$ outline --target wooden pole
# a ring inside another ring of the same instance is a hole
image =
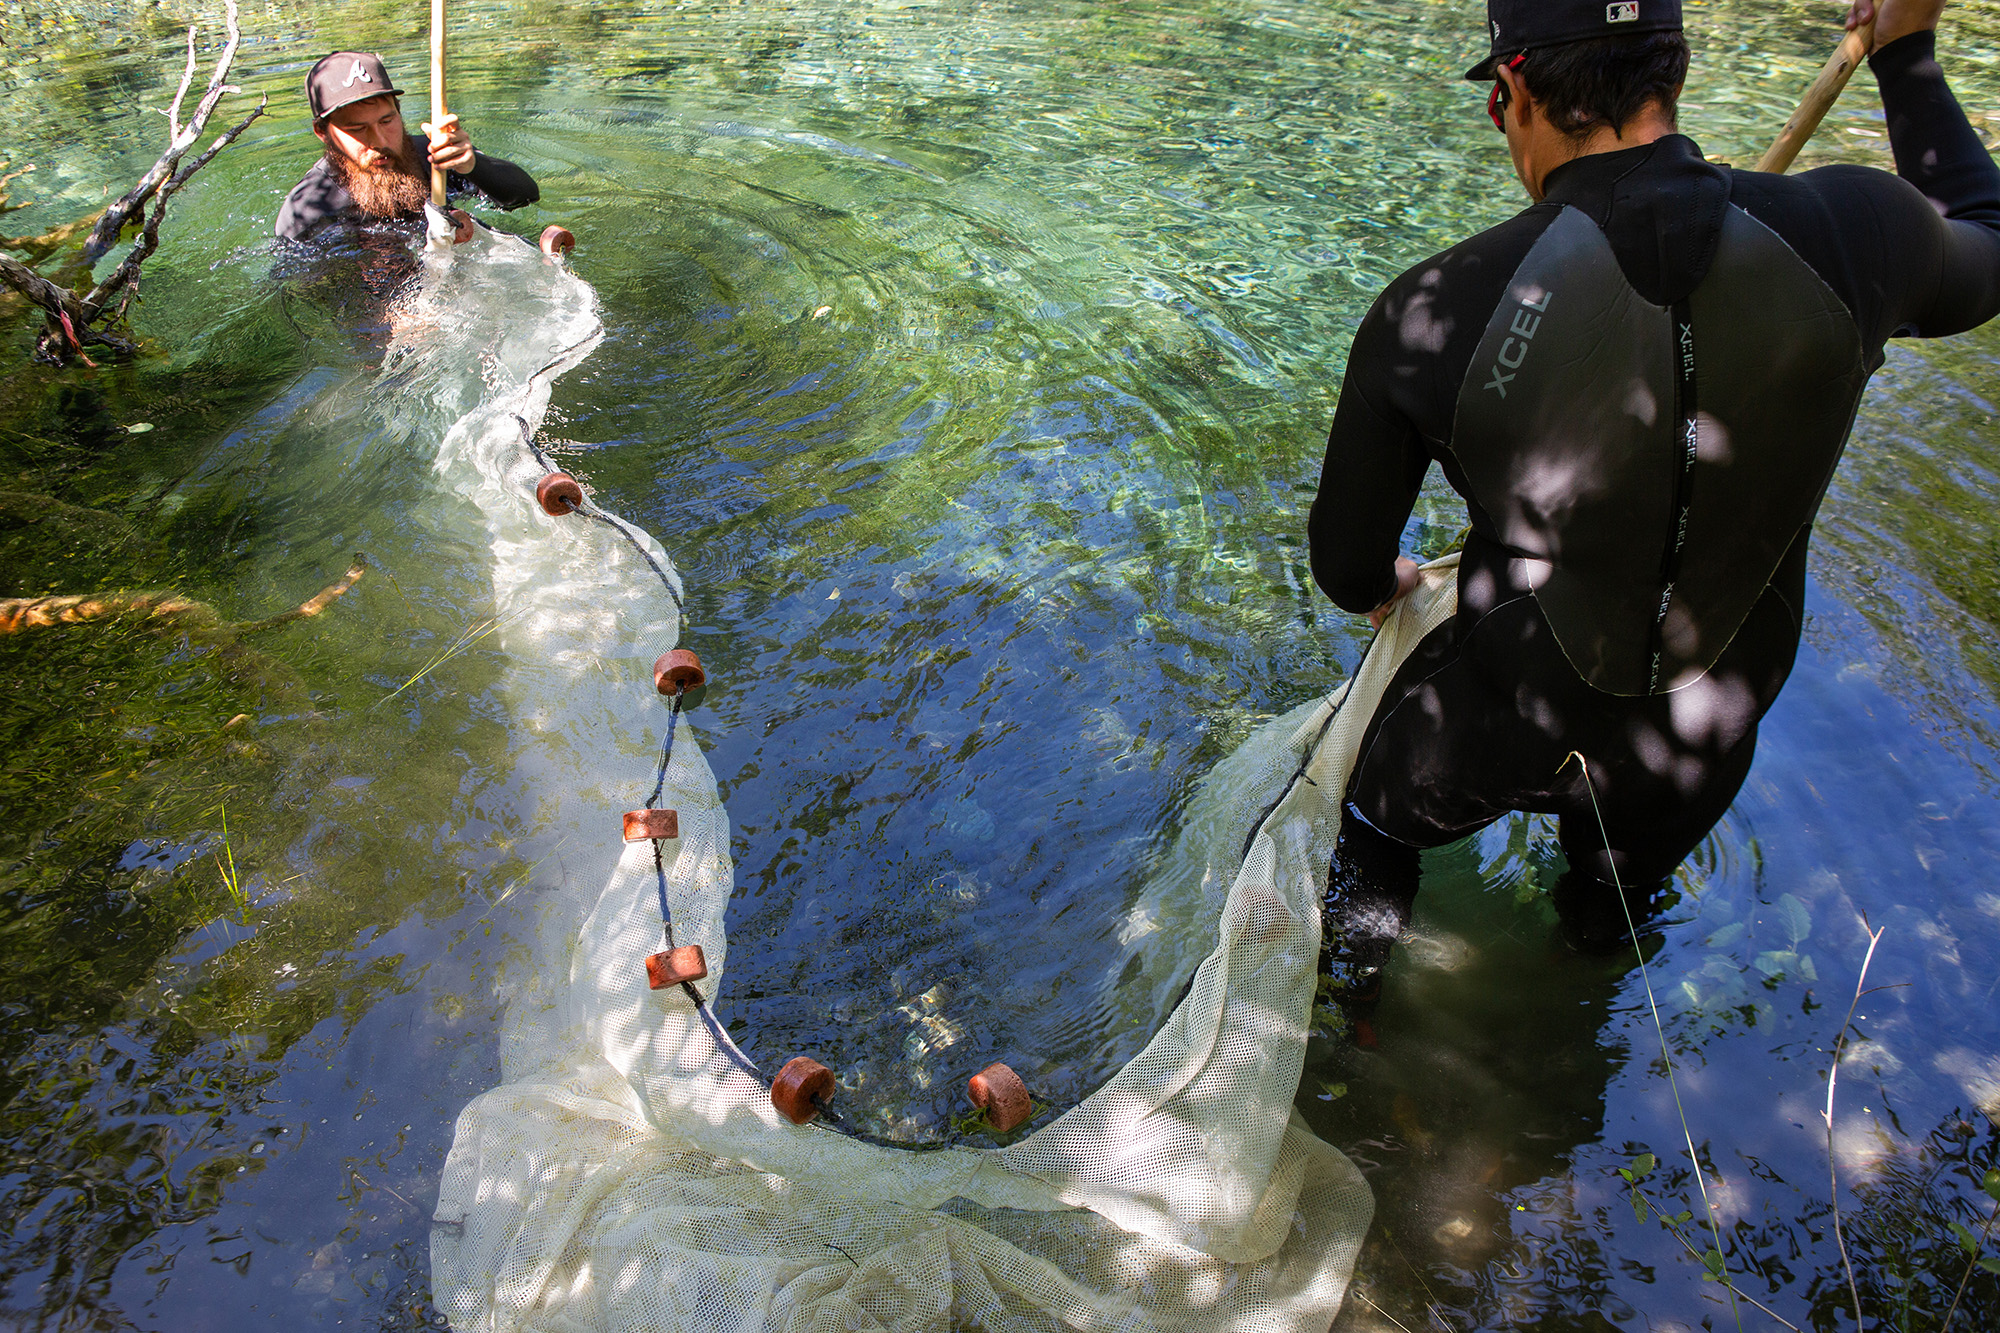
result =
[[[1801,102],[1776,139],[1757,164],[1756,171],[1782,173],[1787,170],[1839,96],[1853,73],[1871,49],[1873,20],[1848,32],[1803,96]]]
[[[445,0],[431,0],[431,66],[430,81],[431,103],[431,125],[441,126],[446,118],[445,55],[446,45]],[[433,164],[430,170],[432,204],[442,211],[446,206],[446,170]]]

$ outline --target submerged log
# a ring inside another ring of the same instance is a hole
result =
[[[296,620],[315,616],[353,587],[365,571],[365,558],[358,554],[344,576],[298,606],[262,620],[228,623],[209,604],[164,591],[119,591],[95,594],[70,594],[0,599],[0,635],[33,629],[131,618],[146,622],[148,627],[195,633],[200,636],[230,641]]]

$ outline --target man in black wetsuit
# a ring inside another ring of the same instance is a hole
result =
[[[477,152],[454,114],[437,126],[423,124],[428,143],[407,134],[398,100],[403,90],[394,87],[377,55],[343,50],[320,59],[304,81],[315,133],[326,147],[322,158],[288,194],[273,229],[278,236],[302,242],[331,224],[418,217],[428,196],[431,161],[447,169],[447,190],[477,189],[503,210],[538,201],[538,187],[530,175],[513,163]]]
[[[1898,173],[1836,165],[1789,177],[1716,167],[1673,126],[1687,59],[1678,0],[1488,0],[1492,51],[1466,77],[1494,84],[1489,106],[1534,206],[1405,272],[1377,301],[1355,336],[1309,527],[1314,579],[1337,605],[1379,618],[1415,585],[1415,566],[1397,548],[1427,468],[1435,461],[1469,507],[1456,617],[1426,638],[1399,670],[1361,743],[1329,889],[1326,987],[1352,1013],[1365,1010],[1417,889],[1417,851],[1464,837],[1511,810],[1556,813],[1570,869],[1553,894],[1570,940],[1588,949],[1620,943],[1670,873],[1727,810],[1749,769],[1760,721],[1789,675],[1800,634],[1809,532],[1864,390],[1889,337],[1956,334],[2000,313],[2000,174],[1950,93],[1933,51],[1941,0],[1863,0],[1848,22],[1877,19],[1872,57]]]

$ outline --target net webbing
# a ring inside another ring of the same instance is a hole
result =
[[[682,587],[670,559],[647,533],[591,504],[551,517],[534,497],[553,465],[534,437],[554,378],[586,357],[602,333],[591,288],[520,241],[483,230],[455,249],[435,235],[382,382],[426,398],[444,430],[436,468],[484,527],[514,740],[510,836],[537,854],[550,894],[530,959],[509,975],[500,1084],[464,1108],[441,1183],[433,1235],[433,1299],[458,1330],[703,1330],[1230,1329],[1324,1333],[1337,1311],[1373,1205],[1367,1186],[1348,1159],[1310,1133],[1291,1106],[1301,1071],[1319,942],[1319,904],[1348,766],[1370,712],[1398,661],[1453,607],[1451,562],[1430,568],[1341,693],[1268,723],[1203,782],[1177,839],[1134,903],[1121,944],[1144,964],[1149,941],[1188,931],[1216,942],[1193,976],[1120,991],[1128,1022],[1156,1033],[1137,1056],[1082,1102],[1006,1147],[905,1151],[841,1130],[837,1111],[803,1127],[777,1114],[764,1073],[733,1044],[709,1008],[728,975],[724,914],[733,886],[727,824],[713,777],[678,704],[654,692],[651,661],[680,637]],[[663,940],[704,950],[706,979],[651,991],[641,963]],[[641,799],[678,813],[679,837],[623,843],[618,818]]]

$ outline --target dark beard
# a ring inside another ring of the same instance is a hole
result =
[[[419,172],[413,141],[406,139],[394,161],[372,169],[365,168],[329,144],[324,156],[336,180],[347,190],[361,213],[369,218],[397,218],[418,214],[430,197],[428,174]]]

